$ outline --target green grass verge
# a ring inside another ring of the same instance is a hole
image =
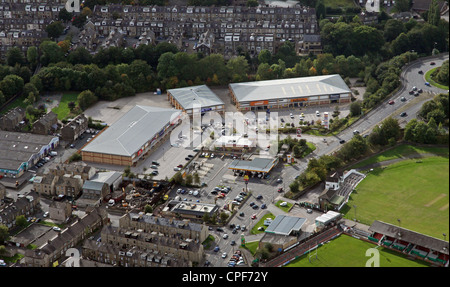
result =
[[[258,231],[259,226],[260,227],[264,227],[264,230],[267,226],[264,225],[264,220],[267,220],[265,219],[270,218],[275,219],[275,216],[271,213],[267,213],[256,223],[250,231],[250,234],[257,234],[265,232],[263,231]]]
[[[280,206],[281,203],[285,201],[284,200],[280,200],[276,202],[275,205],[276,206],[280,209],[284,211],[284,212],[288,212],[293,205],[293,204],[289,202],[285,202],[288,204],[285,206]]]
[[[437,82],[433,80],[431,76],[434,71],[440,67],[436,67],[430,70],[425,73],[425,80],[431,84],[433,86],[437,87],[441,89],[448,90],[449,88],[449,86],[446,86]]]
[[[447,156],[448,158],[449,152],[449,148],[445,147],[422,147],[410,145],[404,144],[406,145],[399,145],[399,146],[362,161],[359,163],[352,166],[351,168],[359,168],[376,163],[389,160],[396,159],[409,156],[415,154],[420,154],[431,153],[442,156]]]
[[[58,119],[61,120],[66,119],[71,113],[71,112],[68,106],[69,102],[75,102],[76,106],[78,104],[77,101],[78,94],[76,93],[65,93],[67,94],[63,94],[60,102],[58,106],[58,107],[53,108],[52,111],[58,115]]]
[[[442,233],[449,234],[449,159],[445,157],[430,157],[417,160],[405,160],[388,166],[384,168],[377,168],[370,172],[351,195],[347,204],[340,211],[344,213],[346,218],[353,220],[355,216],[354,206],[356,206],[356,219],[365,224],[371,225],[375,219],[388,223],[398,225],[400,220],[401,227],[442,239]]]
[[[286,267],[365,267],[367,261],[373,257],[370,256],[366,256],[366,251],[370,248],[377,248],[380,254],[379,267],[425,267],[429,266],[425,262],[419,261],[414,261],[407,258],[403,254],[381,247],[377,247],[377,245],[345,235],[342,235],[327,243],[318,248],[317,253],[317,260],[315,257],[315,251],[310,253],[313,255],[310,263],[309,254],[306,254],[286,265]]]
[[[245,243],[245,247],[242,247],[248,250],[253,256],[255,255],[259,245],[259,241],[252,241],[254,242]]]

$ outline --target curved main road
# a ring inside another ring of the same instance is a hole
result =
[[[316,151],[310,156],[319,156],[327,154],[331,154],[337,150],[342,146],[339,142],[341,140],[349,141],[353,136],[353,131],[358,130],[363,135],[369,134],[374,127],[379,124],[385,119],[391,116],[398,119],[401,126],[404,126],[410,120],[416,116],[424,102],[432,99],[435,94],[448,91],[433,87],[425,86],[425,80],[424,76],[426,72],[434,67],[441,66],[444,61],[449,59],[449,53],[436,56],[423,59],[419,59],[406,66],[403,70],[400,77],[402,83],[400,89],[391,97],[385,100],[378,106],[362,117],[351,126],[335,136],[327,137],[327,143],[322,142],[322,137],[318,140],[316,136],[302,135],[302,138],[315,143],[317,147]],[[307,168],[307,160],[302,160],[294,167],[288,167],[283,169],[282,176],[285,180],[292,180]],[[415,86],[423,89],[423,93],[416,97],[408,93]],[[408,116],[404,117],[400,117],[401,112],[406,112]],[[407,100],[403,103],[400,98],[404,96]],[[395,103],[391,106],[388,102],[393,99]],[[421,69],[424,74],[418,74]],[[436,65],[431,65],[432,61]]]
[[[343,131],[333,139],[328,139],[329,145],[317,152],[318,155],[327,154],[331,153],[340,146],[339,142],[342,138],[347,141],[353,137],[353,131],[358,130],[362,135],[369,134],[374,127],[390,116],[399,119],[400,126],[403,126],[412,119],[416,117],[423,103],[433,98],[435,94],[442,93],[447,91],[433,86],[429,87],[425,85],[425,73],[434,67],[441,66],[444,61],[449,59],[448,53],[439,56],[431,57],[424,59],[418,59],[406,67],[402,72],[400,77],[402,82],[401,88],[391,97],[385,100],[377,107],[362,117],[350,127]],[[423,89],[423,93],[416,97],[408,93],[414,86]],[[406,112],[408,116],[404,117],[400,117],[401,112]],[[399,100],[403,97],[407,98],[405,102]],[[393,99],[395,103],[391,105],[388,102]],[[424,74],[418,74],[421,69]],[[433,61],[436,65],[430,65]]]

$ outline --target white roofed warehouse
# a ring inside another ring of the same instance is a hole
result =
[[[175,89],[171,89],[167,90],[167,94],[169,102],[177,109],[183,110],[186,113],[191,116],[193,115],[193,110],[198,107],[201,114],[210,111],[214,111],[220,113],[225,113],[225,107],[224,103],[210,88],[205,85],[200,85],[198,86],[193,86]]]
[[[318,105],[326,105],[334,103],[347,103],[351,101],[351,91],[339,74],[330,75],[306,77],[250,82],[229,84],[229,93],[233,102],[240,111],[252,111],[268,109],[289,108]]]
[[[82,161],[129,166],[134,166],[142,158],[149,153],[161,142],[166,140],[170,135],[170,131],[179,123],[181,115],[181,110],[144,106],[138,106],[134,107],[108,128],[101,133],[96,137],[86,146],[81,151]]]

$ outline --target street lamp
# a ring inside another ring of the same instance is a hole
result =
[[[397,220],[399,224],[399,227],[402,227],[400,225],[401,221],[402,220],[398,219]]]
[[[443,233],[444,238],[444,242],[446,239],[446,235],[447,234]]]
[[[357,221],[356,214],[356,210],[357,206],[355,205],[353,205],[355,212],[355,224]]]

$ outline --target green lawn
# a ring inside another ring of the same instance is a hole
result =
[[[53,108],[52,111],[58,115],[58,120],[62,120],[68,117],[70,113],[70,108],[69,110],[68,103],[71,102],[75,102],[77,106],[77,100],[78,94],[76,93],[67,93],[62,95],[61,102],[60,102],[58,107]]]
[[[352,166],[351,168],[360,168],[372,164],[384,161],[401,158],[410,155],[417,154],[432,153],[438,155],[447,156],[448,158],[449,153],[449,149],[442,147],[423,147],[408,145],[405,144],[379,154],[375,156],[369,158],[357,164]]]
[[[425,262],[419,261],[413,261],[406,258],[403,254],[381,247],[377,247],[377,245],[345,235],[342,235],[338,237],[318,248],[317,253],[317,259],[315,259],[315,251],[308,254],[308,253],[286,265],[286,267],[365,267],[367,261],[372,258],[373,255],[366,256],[366,251],[370,248],[377,248],[380,254],[379,267],[424,267],[428,266]],[[311,263],[308,256],[312,254]]]
[[[259,241],[252,241],[254,242],[249,242],[247,243],[246,241],[245,246],[244,248],[248,250],[249,250],[252,255],[256,255],[255,254],[257,250],[259,245]]]
[[[275,218],[275,216],[271,213],[267,213],[254,225],[250,232],[250,234],[257,234],[265,232],[263,231],[258,231],[258,228],[262,226],[265,229],[267,226],[264,225],[264,220],[268,218],[276,219]],[[255,220],[257,220],[256,218]]]
[[[354,205],[356,205],[356,218],[363,223],[370,225],[375,220],[397,225],[400,218],[400,226],[418,232],[438,238],[443,238],[443,233],[449,234],[449,157],[430,157],[417,160],[406,160],[381,168],[374,169],[357,187],[350,197],[349,202],[340,210],[349,219],[354,219],[355,215]]]
[[[291,208],[293,204],[289,202],[285,202],[288,204],[285,206],[280,206],[281,203],[285,201],[284,200],[280,200],[276,202],[275,205],[279,208],[285,212],[288,212],[290,208]]]

